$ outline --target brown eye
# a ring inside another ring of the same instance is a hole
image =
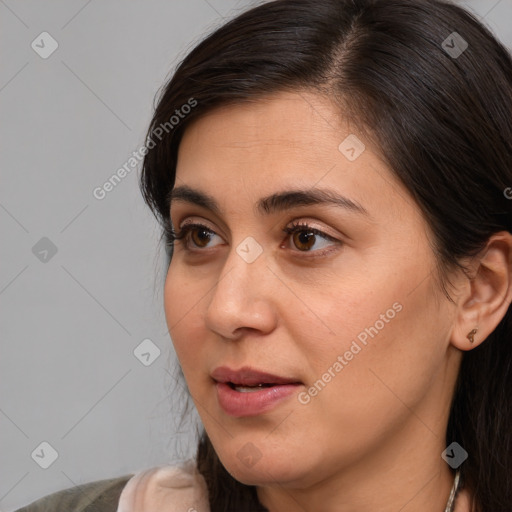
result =
[[[300,250],[309,251],[313,247],[316,240],[316,235],[310,231],[309,232],[305,231],[296,231],[293,235],[293,241],[296,247]]]
[[[191,252],[195,250],[208,249],[213,247],[222,243],[222,238],[205,225],[193,223],[189,223],[182,226],[180,233],[176,235],[171,235],[172,240],[183,240],[183,244],[185,249]],[[218,243],[211,243],[216,237],[220,239]]]
[[[211,237],[211,231],[205,228],[201,227],[195,227],[190,230],[190,236],[195,246],[203,248],[207,246],[210,241]]]
[[[289,235],[289,239],[288,243],[292,242],[293,246],[300,252],[307,253],[311,253],[311,256],[320,256],[326,254],[331,250],[333,245],[342,245],[342,242],[323,232],[304,223],[298,223],[283,229],[283,231]]]

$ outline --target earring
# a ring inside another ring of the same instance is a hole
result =
[[[477,332],[477,330],[476,328],[472,330],[467,334],[467,337],[471,343],[474,343],[474,336]]]

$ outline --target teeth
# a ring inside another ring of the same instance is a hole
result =
[[[253,387],[235,386],[234,389],[239,392],[245,393],[256,392],[254,391],[258,391],[263,388],[259,386]]]
[[[233,389],[239,392],[245,393],[250,392],[255,392],[267,387],[271,387],[273,385],[269,384],[260,384],[256,386],[241,386],[233,385]]]

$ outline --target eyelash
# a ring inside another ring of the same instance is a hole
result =
[[[200,223],[193,223],[187,224],[181,228],[181,232],[177,233],[171,227],[170,223],[166,223],[165,229],[166,239],[166,246],[169,248],[173,247],[175,241],[185,239],[185,243],[184,245],[186,250],[192,252],[194,249],[190,249],[188,240],[186,238],[189,233],[194,229],[201,229],[206,231],[210,234],[218,235],[215,232],[205,225]],[[298,232],[307,232],[324,238],[332,242],[335,242],[340,245],[342,242],[329,235],[324,232],[312,227],[305,223],[301,222],[296,222],[289,226],[285,227],[282,231],[289,236],[290,236]],[[293,252],[311,253],[313,254],[304,257],[320,257],[332,251],[332,247],[327,249],[312,251],[302,251],[298,250]],[[197,251],[202,251],[206,249],[198,248]]]

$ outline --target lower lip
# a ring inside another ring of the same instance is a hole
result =
[[[247,392],[240,392],[233,389],[226,383],[217,382],[216,387],[219,404],[226,414],[236,417],[253,416],[260,414],[269,410],[276,406],[278,402],[296,392],[300,384],[286,384],[263,388],[257,391]]]

